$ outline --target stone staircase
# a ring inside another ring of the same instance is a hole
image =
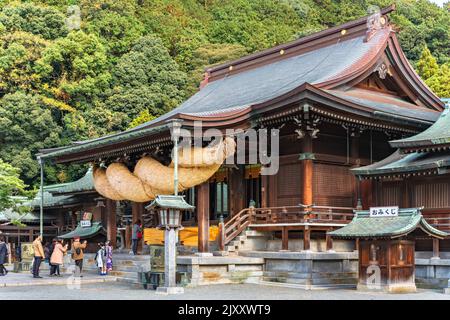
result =
[[[233,240],[225,246],[224,251],[219,254],[222,255],[232,255],[237,256],[242,251],[261,250],[265,249],[266,241],[269,236],[267,233],[257,231],[253,230],[245,230]]]
[[[293,272],[271,271],[265,271],[262,278],[259,283],[261,284],[286,287],[306,289],[308,290],[313,289],[336,289],[355,288],[356,284],[356,275],[354,272],[324,273],[305,273]]]
[[[108,273],[109,276],[113,276],[117,278],[117,281],[124,282],[132,284],[137,284],[137,272],[141,270],[150,270],[150,255],[139,255],[135,256],[124,253],[115,253],[113,256],[113,270]],[[83,268],[86,272],[93,274],[98,274],[98,269],[94,260],[94,254],[85,254],[85,260]]]

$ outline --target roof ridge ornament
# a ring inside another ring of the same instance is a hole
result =
[[[379,30],[386,28],[388,24],[388,19],[386,15],[382,15],[381,12],[380,8],[377,6],[369,6],[368,11],[369,15],[367,19],[367,30],[366,35],[365,42],[369,42],[372,38],[377,32]]]

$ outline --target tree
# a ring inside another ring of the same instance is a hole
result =
[[[37,95],[27,94],[20,92],[6,95],[0,99],[0,142],[2,147],[0,149],[0,158],[19,169],[21,174],[21,178],[28,184],[36,183],[36,178],[39,173],[39,167],[36,158],[36,154],[39,149],[60,146],[61,144],[60,135],[63,128],[54,120],[54,114],[59,113],[59,110],[52,110],[46,105],[42,101],[41,97]],[[56,181],[56,177],[52,176],[48,176],[48,181]]]
[[[48,46],[49,42],[38,36],[27,32],[17,31],[18,32],[7,33],[0,37],[0,89],[1,93],[0,96],[6,93],[11,93],[19,89],[20,90],[29,92],[37,88],[40,84],[40,78],[36,73],[34,69],[37,60],[41,58],[43,50]]]
[[[54,39],[65,36],[67,33],[67,29],[65,23],[65,16],[55,8],[31,3],[13,3],[2,8],[0,12],[0,24],[3,25],[8,32],[23,31],[41,36],[45,39]]]
[[[124,112],[130,119],[134,119],[143,111],[147,109],[151,115],[158,116],[170,110],[182,102],[185,97],[186,74],[181,71],[175,61],[172,59],[159,38],[149,35],[140,39],[129,53],[122,56],[113,70],[113,86],[111,94],[106,103],[113,111]]]
[[[148,109],[144,109],[146,110],[141,111],[139,115],[129,124],[129,127],[130,129],[147,122],[152,120],[155,119],[155,116],[150,115]]]
[[[102,95],[109,86],[111,78],[108,68],[108,62],[106,50],[96,35],[92,34],[87,34],[82,31],[71,31],[66,38],[56,39],[44,52],[42,58],[37,61],[36,71],[46,85],[42,88],[45,93],[53,97],[77,108],[86,108],[89,103],[94,99]]]
[[[84,18],[84,30],[88,33],[93,33],[97,35],[107,50],[111,60],[115,62],[116,58],[129,51],[138,38],[143,35],[145,28],[141,21],[136,17],[137,6],[135,1],[128,0],[124,1],[94,0],[81,0],[82,14]]]
[[[0,211],[10,208],[17,209],[20,205],[21,202],[18,196],[26,196],[30,194],[25,190],[27,186],[25,184],[19,177],[19,169],[14,167],[0,159]]]
[[[428,83],[427,84],[433,91],[437,95],[442,98],[450,98],[450,65],[446,64],[445,64],[440,67],[438,72],[424,82]]]
[[[422,54],[417,64],[417,70],[420,76],[425,80],[430,78],[436,74],[439,70],[439,67],[436,60],[432,55],[427,46],[423,50]]]

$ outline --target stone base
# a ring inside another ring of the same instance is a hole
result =
[[[155,293],[161,295],[179,294],[183,294],[184,292],[184,288],[182,287],[158,287]]]
[[[196,256],[203,257],[212,257],[213,255],[213,253],[207,252],[199,252],[195,253]]]
[[[382,285],[377,288],[377,287],[368,286],[365,284],[358,283],[357,288],[357,290],[362,291],[378,292],[397,293],[415,293],[417,290],[415,283],[394,284],[388,285]]]

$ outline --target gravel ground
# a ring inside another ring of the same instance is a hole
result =
[[[156,295],[154,291],[131,287],[129,284],[116,283],[86,284],[82,285],[80,289],[70,289],[65,286],[58,285],[50,286],[6,287],[0,288],[0,300],[25,300],[29,299],[50,300],[54,299],[93,300],[204,300],[317,300],[380,300],[391,299],[434,300],[450,300],[450,295],[446,295],[438,291],[422,290],[412,294],[388,294],[368,292],[360,292],[353,290],[314,290],[310,291],[300,289],[248,284],[204,286],[193,288],[186,288],[184,294],[168,296]]]

